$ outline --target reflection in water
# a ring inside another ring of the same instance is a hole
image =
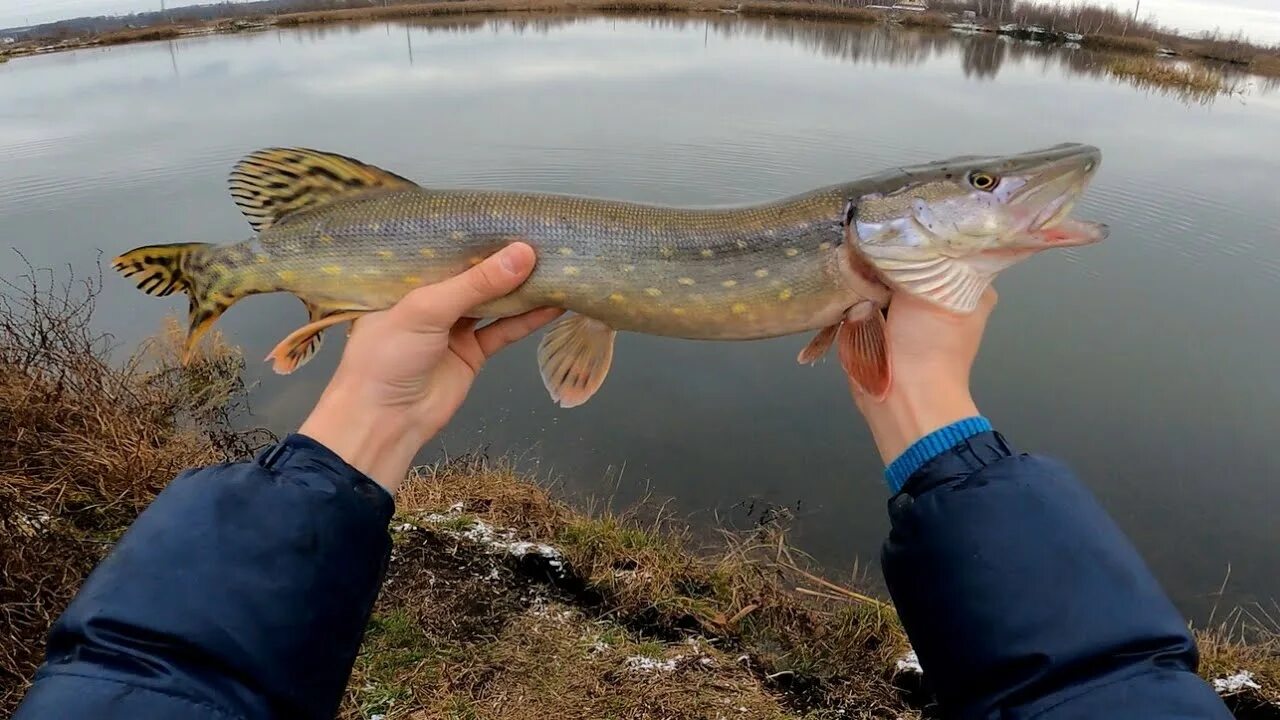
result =
[[[725,40],[756,39],[792,45],[823,56],[861,64],[904,66],[918,65],[937,57],[957,60],[966,77],[985,80],[996,79],[1007,62],[1040,67],[1042,74],[1058,69],[1072,75],[1094,78],[1110,77],[1105,66],[1105,55],[1080,48],[1019,40],[987,33],[956,33],[945,30],[903,30],[889,26],[789,19],[768,19],[720,15],[708,18],[681,15],[649,17],[638,19],[654,29],[683,30],[700,25],[706,43],[712,35]],[[504,33],[519,36],[527,34],[548,35],[554,31],[597,20],[594,16],[560,15],[533,17],[522,15],[412,19],[403,23],[406,27],[432,34]],[[1265,78],[1250,75],[1230,66],[1219,68],[1231,84],[1268,93],[1280,86],[1280,78]],[[1210,103],[1216,96],[1164,89],[1132,78],[1112,78],[1138,88],[1175,97],[1186,102]],[[360,25],[312,25],[290,31],[318,41],[333,33],[356,33]],[[413,64],[412,41],[410,37],[407,58]]]

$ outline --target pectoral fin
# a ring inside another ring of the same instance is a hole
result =
[[[546,333],[539,345],[538,354],[539,369],[545,386],[551,396],[561,407],[570,408],[585,404],[601,386],[610,368],[616,331],[598,320],[579,315],[574,315],[561,320]]]
[[[884,315],[876,308],[868,303],[851,310],[839,327],[836,339],[841,364],[851,382],[857,390],[878,400],[883,400],[890,387],[892,378]]]
[[[273,361],[273,370],[279,374],[289,374],[309,360],[319,345],[319,336],[325,328],[343,322],[355,319],[370,311],[362,310],[333,310],[294,331],[280,342],[265,359]]]
[[[983,293],[992,281],[992,275],[975,268],[967,260],[942,256],[926,256],[922,257],[878,257],[875,262],[877,269],[894,285],[901,290],[922,298],[953,312],[964,314],[974,311]]]

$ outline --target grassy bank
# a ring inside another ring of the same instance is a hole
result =
[[[1126,57],[1108,60],[1105,66],[1109,75],[1139,87],[1171,92],[1186,101],[1209,101],[1221,95],[1239,92],[1238,88],[1221,73],[1199,65],[1147,57]]]
[[[776,520],[708,544],[695,542],[681,525],[654,508],[588,512],[500,462],[469,454],[413,470],[398,501],[392,562],[340,713],[344,720],[382,716],[388,720],[594,718],[912,718],[928,714],[928,697],[918,674],[898,666],[909,646],[890,605],[820,577],[785,541],[785,526]],[[0,568],[0,716],[11,714],[40,658],[44,633],[89,571],[160,488],[185,467],[245,456],[270,438],[234,429],[244,409],[243,363],[237,350],[215,340],[190,367],[179,367],[177,323],[133,353],[121,353],[91,323],[97,281],[61,283],[46,273],[0,288],[0,538]],[[1252,673],[1231,700],[1239,717],[1276,717],[1280,693],[1280,650],[1275,629],[1259,611],[1239,610],[1211,632],[1200,633],[1206,675],[1213,678]]]

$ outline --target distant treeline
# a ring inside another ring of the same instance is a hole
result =
[[[1141,14],[1141,0],[1134,0],[1133,10],[1120,10],[1079,1],[1065,6],[1024,0],[930,0],[932,11],[959,15],[971,11],[978,23],[1036,25],[1057,33],[1077,33],[1086,37],[1086,43],[1096,47],[1151,53],[1164,46],[1192,56],[1272,70],[1280,63],[1280,43],[1269,46],[1252,43],[1241,30],[1229,35],[1216,31],[1184,36],[1159,24],[1153,13]],[[194,5],[159,11],[117,16],[84,17],[7,31],[0,30],[0,34],[23,40],[55,40],[163,25],[180,25],[308,12],[381,8],[390,5],[416,5],[440,0],[259,0],[255,2]],[[889,4],[888,0],[810,0],[817,5],[857,7]],[[565,10],[573,10],[573,0],[565,0]],[[724,7],[732,7],[737,0],[723,0]]]

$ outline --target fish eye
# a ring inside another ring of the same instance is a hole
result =
[[[1000,180],[997,177],[989,173],[981,171],[975,171],[970,174],[968,179],[970,184],[975,188],[981,191],[990,191],[994,189]]]

